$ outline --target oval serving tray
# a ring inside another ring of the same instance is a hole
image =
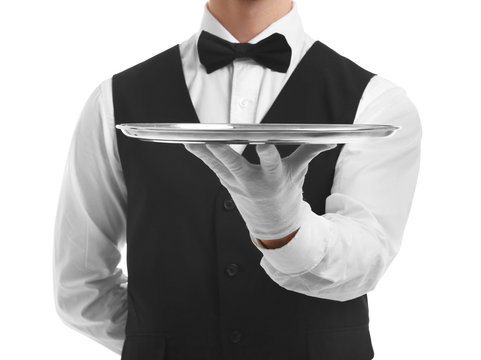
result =
[[[374,124],[319,124],[279,123],[239,124],[227,123],[223,124],[219,123],[123,123],[115,126],[127,136],[146,141],[168,143],[213,143],[236,144],[261,144],[266,143],[279,144],[336,144],[367,141],[376,138],[392,136],[401,126]]]

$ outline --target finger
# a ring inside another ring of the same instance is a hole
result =
[[[231,148],[231,146],[227,144],[221,144],[211,143],[206,145],[211,152],[232,174],[237,175],[241,173],[244,168],[250,164],[244,157]]]
[[[273,171],[279,168],[279,166],[281,163],[281,157],[277,149],[274,144],[256,144],[256,150],[258,154],[260,161],[261,166],[269,171]]]
[[[313,159],[319,154],[326,151],[336,148],[337,144],[301,144],[295,151],[285,158],[285,160],[291,167],[300,168],[305,167]]]
[[[218,160],[215,156],[206,146],[206,144],[193,144],[185,143],[184,145],[187,150],[200,159],[213,171],[217,174],[219,178],[226,179],[231,176],[230,171],[226,168],[222,162]]]

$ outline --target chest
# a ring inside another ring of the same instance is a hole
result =
[[[315,42],[307,51],[278,92],[266,89],[266,98],[256,93],[257,98],[251,102],[257,106],[260,98],[264,100],[266,109],[258,122],[267,123],[322,123],[341,124],[352,123],[363,91],[372,74],[334,52],[319,42]],[[207,92],[203,93],[186,79],[178,46],[174,46],[152,58],[113,77],[113,98],[115,123],[156,122],[175,122],[184,123],[201,122],[200,117],[204,111],[214,117],[226,110],[236,113],[248,108],[249,101],[243,102],[245,94],[228,93],[226,102],[218,100],[216,105],[208,101],[204,103]],[[120,158],[129,195],[129,203],[145,204],[151,201],[154,208],[160,202],[169,204],[173,202],[182,204],[181,198],[193,205],[194,199],[199,205],[208,203],[207,195],[222,186],[211,170],[179,144],[150,143],[127,137],[117,130],[117,140]],[[322,153],[311,162],[304,183],[304,193],[313,210],[323,215],[325,198],[329,195],[335,173],[336,162],[342,148],[342,144],[334,150]],[[251,163],[259,164],[259,160],[254,145],[248,145],[238,151]],[[297,145],[281,145],[277,147],[282,158],[296,150]],[[238,88],[255,89],[241,78],[237,80],[243,84]],[[245,120],[252,122],[253,117],[245,113]],[[257,83],[262,83],[261,89],[269,83],[256,79]],[[226,105],[230,102],[236,102],[234,109]],[[218,94],[218,88],[211,93]]]

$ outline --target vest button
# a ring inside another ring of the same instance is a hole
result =
[[[225,199],[223,203],[223,206],[225,210],[229,211],[235,208],[235,204],[233,200],[230,197],[229,199]]]
[[[236,276],[238,272],[238,265],[234,263],[230,263],[232,264],[228,264],[225,269],[226,274],[230,277]]]
[[[239,331],[235,330],[234,329],[231,333],[230,338],[233,343],[237,343],[240,342],[241,338],[241,333]]]

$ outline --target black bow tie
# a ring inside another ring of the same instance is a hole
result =
[[[289,66],[291,58],[291,49],[285,38],[282,34],[275,33],[254,44],[248,43],[232,43],[208,32],[202,31],[198,40],[197,47],[200,61],[205,67],[208,74],[229,64],[236,58],[251,58],[260,64],[276,71],[285,73]]]

